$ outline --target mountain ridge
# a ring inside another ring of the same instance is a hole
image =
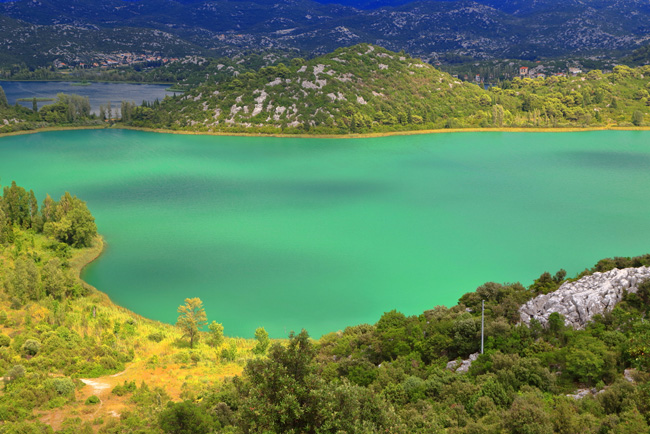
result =
[[[556,0],[530,2],[482,0],[419,1],[365,9],[330,3],[325,4],[309,0],[246,1],[202,0],[188,2],[143,0],[136,1],[110,0],[98,4],[87,0],[64,0],[60,2],[18,0],[0,3],[0,15],[42,26],[68,25],[74,27],[95,26],[101,29],[117,28],[150,29],[163,31],[192,46],[197,46],[215,55],[226,55],[255,48],[295,50],[313,55],[324,54],[342,46],[364,43],[370,43],[396,50],[402,49],[426,60],[437,60],[442,53],[451,52],[479,58],[507,57],[529,59],[542,57],[581,54],[600,54],[617,50],[632,50],[650,39],[650,6],[636,0],[599,1],[562,3]],[[12,29],[1,28],[2,39],[20,43]],[[66,38],[62,31],[56,35],[63,46]],[[169,50],[163,45],[157,48],[162,52]]]

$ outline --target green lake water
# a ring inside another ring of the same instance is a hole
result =
[[[263,325],[274,338],[305,328],[314,337],[352,325],[376,322],[383,312],[394,309],[414,315],[438,305],[454,305],[461,295],[488,281],[530,283],[543,272],[565,268],[571,276],[604,257],[637,255],[650,252],[650,131],[612,131],[569,133],[461,133],[346,140],[192,136],[172,135],[115,130],[55,132],[0,138],[0,181],[5,185],[14,180],[43,198],[47,192],[57,199],[66,189],[87,202],[108,245],[105,254],[85,270],[84,278],[122,305],[142,315],[172,323],[185,297],[201,297],[209,319],[223,323],[227,335],[252,337],[254,329]]]

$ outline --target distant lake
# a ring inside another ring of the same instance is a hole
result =
[[[201,297],[209,319],[223,323],[227,335],[252,337],[256,327],[264,326],[274,338],[304,327],[314,337],[352,325],[376,322],[384,312],[396,309],[412,316],[439,305],[455,305],[459,297],[488,281],[530,284],[546,270],[553,274],[563,267],[571,277],[605,257],[641,255],[650,251],[650,131],[604,131],[565,133],[460,133],[357,139],[320,139],[176,135],[107,129],[52,132],[0,138],[0,175],[3,186],[13,181],[35,192],[41,202],[46,193],[58,199],[66,190],[86,200],[108,245],[105,254],[87,268],[83,277],[119,304],[149,318],[175,323],[178,307],[186,297]]]
[[[107,83],[91,83],[83,85],[71,82],[47,81],[0,81],[0,85],[4,90],[10,104],[14,105],[19,98],[56,98],[57,93],[75,94],[88,97],[91,105],[92,112],[98,115],[99,105],[106,105],[110,101],[115,114],[119,113],[120,105],[123,100],[135,103],[139,105],[144,101],[153,102],[157,98],[161,100],[167,95],[173,96],[174,92],[165,91],[171,85],[147,84]],[[19,104],[32,109],[32,101],[20,101]],[[54,102],[38,102],[39,109],[46,104],[50,104]]]

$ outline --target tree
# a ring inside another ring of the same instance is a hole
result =
[[[47,194],[44,200],[41,208],[41,212],[43,223],[48,223],[46,222],[54,221],[55,217],[56,203],[50,196],[51,195]]]
[[[263,327],[258,327],[255,332],[255,338],[257,342],[256,346],[253,348],[253,352],[257,354],[265,354],[270,344],[269,335]]]
[[[0,107],[9,107],[9,104],[5,93],[2,87],[0,85]]]
[[[222,324],[215,321],[213,321],[208,326],[210,334],[211,343],[215,348],[219,348],[222,344],[224,340],[223,332],[224,328]]]
[[[47,222],[44,227],[45,232],[51,234],[60,241],[77,248],[90,246],[94,237],[97,233],[97,229],[94,218],[88,209],[85,202],[66,192],[57,205],[55,211],[53,221],[49,221],[49,216],[43,218]],[[50,212],[46,210],[46,202],[43,205],[43,214]]]
[[[633,112],[632,119],[632,123],[636,126],[641,126],[643,122],[644,116],[642,112],[637,110]]]
[[[204,407],[199,406],[189,401],[185,401],[177,403],[169,402],[166,409],[161,412],[159,418],[160,426],[165,433],[174,434],[202,434],[214,431],[214,422]]]
[[[46,263],[41,271],[41,278],[44,292],[48,295],[60,300],[65,294],[66,284],[61,262],[58,258],[52,258]]]
[[[190,348],[193,348],[194,342],[199,340],[199,329],[207,324],[207,317],[201,301],[198,297],[194,298],[185,298],[185,304],[178,307],[177,311],[179,315],[176,325],[181,328],[185,336],[190,339]]]
[[[320,378],[314,375],[315,368],[314,359],[316,352],[305,330],[296,335],[292,332],[289,337],[289,342],[286,347],[278,343],[271,347],[268,358],[260,358],[249,361],[244,370],[244,377],[248,380],[237,384],[246,404],[241,407],[242,419],[244,431],[288,433],[315,432],[315,414],[318,410],[314,391],[320,388]]]
[[[23,187],[17,186],[15,181],[12,182],[10,187],[5,187],[3,193],[3,205],[5,215],[9,222],[27,228],[31,227],[30,199],[29,194]]]
[[[544,410],[544,403],[538,394],[527,393],[519,396],[515,399],[510,409],[504,413],[504,418],[503,423],[508,432],[514,434],[552,434],[553,430],[553,426],[549,416]]]

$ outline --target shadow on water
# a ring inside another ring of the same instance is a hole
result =
[[[566,164],[573,167],[578,166],[589,167],[599,169],[617,169],[648,170],[650,167],[650,154],[639,152],[593,151],[574,151],[570,152],[565,152],[561,154],[562,160],[565,160]]]

